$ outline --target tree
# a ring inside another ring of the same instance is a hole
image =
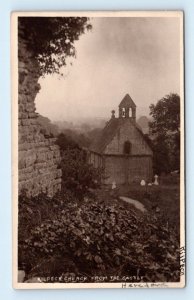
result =
[[[34,54],[34,57],[38,60],[40,68],[40,75],[55,73],[59,73],[59,69],[66,64],[66,58],[69,56],[76,56],[76,51],[74,45],[74,41],[78,40],[80,35],[84,33],[87,30],[91,29],[91,24],[89,24],[89,19],[85,17],[19,17],[18,19],[19,35],[27,41],[27,45]]]
[[[152,120],[149,124],[150,129],[150,133],[152,137],[154,149],[154,166],[155,172],[159,173],[164,172],[168,172],[174,170],[180,169],[180,96],[176,94],[171,93],[158,101],[156,105],[152,104],[150,106],[150,115],[152,116]]]
[[[61,152],[66,151],[64,150],[75,149],[80,149],[79,145],[69,136],[65,135],[64,133],[60,133],[57,138],[56,143],[60,148]]]
[[[150,123],[150,127],[152,134],[156,134],[158,135],[159,133],[165,135],[179,133],[180,131],[180,96],[176,94],[171,94],[164,97],[160,100],[158,101],[156,105],[152,104],[150,106],[150,115],[151,115],[153,119]]]
[[[81,148],[76,141],[74,141],[72,137],[67,136],[61,132],[57,139],[57,144],[59,145],[61,153],[62,184],[63,188],[71,191],[75,195],[77,199],[83,199],[84,196],[90,193],[91,189],[95,189],[100,186],[101,176],[101,168],[95,168],[90,164],[88,162],[87,151]]]
[[[58,137],[58,141],[61,142],[63,141],[61,140],[68,138],[69,142],[70,140],[72,141],[81,147],[88,147],[91,141],[90,140],[86,135],[86,134],[78,132],[79,131],[68,129],[63,129],[61,134]]]
[[[101,170],[95,168],[90,164],[88,163],[87,158],[87,153],[85,150],[77,148],[73,149],[68,148],[62,152],[62,159],[61,163],[62,173],[62,181],[63,187],[71,191],[76,197],[76,198],[81,200],[86,195],[91,193],[91,189],[97,189],[100,185],[100,180]]]

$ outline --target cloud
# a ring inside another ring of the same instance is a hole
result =
[[[149,111],[149,104],[154,103],[162,97],[171,92],[180,93],[179,88],[180,84],[179,80],[180,76],[180,46],[179,18],[152,18],[94,18],[91,20],[93,27],[92,31],[85,34],[75,44],[77,52],[77,58],[73,61],[73,65],[68,64],[64,70],[66,75],[64,79],[59,79],[57,75],[47,76],[39,81],[42,88],[36,100],[37,111],[53,120],[71,120],[75,121],[84,118],[109,118],[111,109],[117,109],[119,103],[127,92],[130,94],[137,106],[137,112],[148,115]]]

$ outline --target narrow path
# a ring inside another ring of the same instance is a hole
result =
[[[140,202],[136,200],[134,200],[130,198],[122,196],[119,197],[119,198],[124,201],[135,206],[135,207],[143,212],[146,212],[146,210],[143,204]]]

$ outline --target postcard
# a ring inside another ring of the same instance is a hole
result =
[[[186,252],[185,237],[184,120],[184,74],[183,11],[73,11],[60,12],[13,12],[11,16],[12,127],[13,249],[13,287],[19,289],[118,288],[183,288],[185,284],[185,258]]]

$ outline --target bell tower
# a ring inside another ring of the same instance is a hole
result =
[[[135,104],[129,95],[130,94],[126,94],[119,105],[119,118],[129,118],[135,122],[136,122],[136,106]]]

